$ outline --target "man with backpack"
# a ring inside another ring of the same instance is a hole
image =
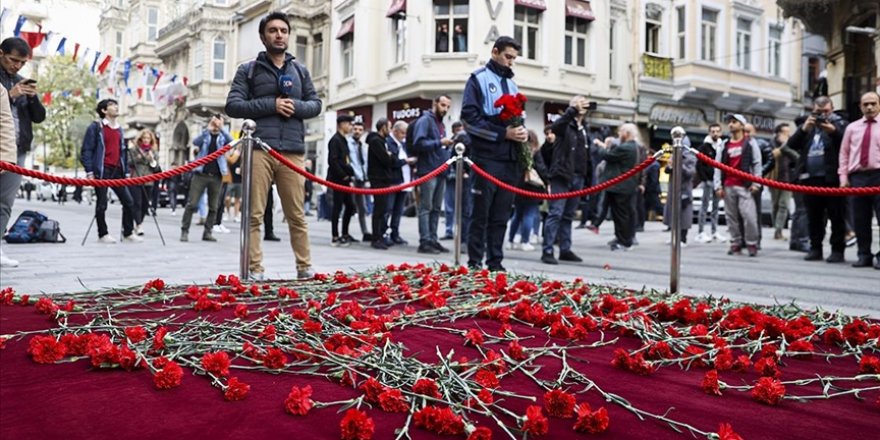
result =
[[[92,123],[87,129],[82,144],[80,160],[89,179],[118,179],[126,177],[128,170],[125,142],[123,131],[117,120],[119,113],[118,101],[111,99],[104,99],[97,104],[96,112],[100,120]],[[122,224],[123,232],[123,241],[137,243],[144,240],[134,233],[135,204],[127,187],[112,187],[123,208]],[[105,217],[105,213],[108,205],[107,188],[98,186],[95,190],[97,197],[95,214],[98,230],[98,241],[102,243],[115,243],[116,239],[109,233]]]
[[[307,69],[287,52],[290,33],[290,24],[287,14],[273,11],[260,21],[258,31],[265,50],[253,61],[239,66],[228,95],[225,110],[230,117],[253,119],[256,123],[255,136],[261,139],[296,165],[303,166],[305,159],[305,120],[321,114],[322,105]],[[290,243],[296,259],[297,277],[301,279],[313,277],[307,225],[304,212],[304,190],[305,178],[285,166],[257,147],[253,153],[250,225],[249,270],[253,278],[262,280],[264,272],[260,230],[270,184],[274,181],[277,186],[283,210],[290,233]]]

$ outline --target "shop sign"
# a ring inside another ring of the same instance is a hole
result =
[[[652,123],[657,123],[674,125],[693,126],[701,126],[705,124],[705,114],[701,109],[684,107],[679,107],[659,104],[652,107],[649,119]]]
[[[387,116],[388,120],[393,122],[400,121],[404,121],[410,123],[414,121],[420,117],[424,111],[430,110],[433,104],[430,100],[419,98],[411,98],[406,100],[392,101],[387,104]]]

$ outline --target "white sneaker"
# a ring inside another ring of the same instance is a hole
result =
[[[223,233],[228,234],[232,232],[232,231],[223,225],[221,223],[220,227]]]
[[[98,238],[98,242],[109,244],[116,243],[117,241],[112,235],[108,234]]]
[[[702,243],[708,243],[712,241],[713,239],[711,235],[707,233],[703,232],[702,232],[697,235],[695,239],[699,242]]]
[[[142,229],[142,225],[138,224],[140,225],[136,225],[134,232],[135,234],[139,236],[143,236],[144,234],[144,233]]]
[[[530,244],[534,245],[538,245],[540,242],[540,240],[538,236],[537,235],[533,235],[530,240]]]
[[[721,242],[725,242],[729,241],[729,236],[728,236],[721,232],[715,232],[713,236],[714,240]]]
[[[213,233],[222,233],[227,234],[231,232],[231,231],[221,224],[222,225],[214,225],[212,229]]]
[[[2,249],[0,249],[0,267],[18,267],[19,263],[19,261],[6,257],[3,253]]]
[[[233,216],[232,218],[233,222],[238,223],[240,223],[240,217],[238,216]]]
[[[521,244],[521,250],[523,251],[527,251],[527,252],[536,250],[535,249],[535,248],[532,244],[528,243],[525,243]]]
[[[130,235],[123,238],[124,243],[125,242],[136,243],[140,243],[144,241],[145,240],[141,237],[133,233],[133,234]]]
[[[688,246],[687,242],[681,242],[681,246],[682,248],[686,248]]]

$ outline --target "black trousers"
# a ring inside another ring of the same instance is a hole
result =
[[[354,201],[351,193],[333,190],[333,204],[331,216],[331,230],[333,238],[340,237],[338,228],[340,216],[342,216],[342,236],[349,235],[349,227],[351,218],[356,212]],[[343,214],[343,207],[345,208]]]
[[[373,211],[371,219],[371,227],[373,234],[373,239],[381,241],[385,233],[388,228],[388,224],[386,216],[386,212],[388,211],[388,195],[373,195]],[[391,186],[383,183],[371,182],[372,188],[377,189]]]
[[[829,197],[804,194],[804,202],[807,214],[811,250],[821,250],[825,236],[827,221],[831,222],[831,231],[830,242],[832,252],[844,252],[846,228],[845,221],[845,199],[841,197]],[[808,179],[804,183],[811,186],[821,186],[816,180]]]
[[[122,205],[122,221],[123,237],[127,237],[132,234],[134,226],[134,220],[138,214],[131,193],[127,187],[113,187],[112,189]],[[105,214],[108,205],[108,196],[106,187],[99,187],[94,189],[97,197],[95,214],[99,238],[109,234]],[[119,168],[111,168],[105,168],[101,179],[115,179],[125,177],[123,171]]]
[[[610,209],[615,229],[615,238],[620,245],[628,247],[632,246],[635,233],[635,224],[634,220],[635,214],[634,203],[635,193],[614,193],[606,191],[605,196]]]
[[[853,224],[858,243],[858,258],[870,258],[873,256],[871,251],[872,239],[872,220],[875,216],[880,222],[880,195],[872,195],[870,196],[858,196],[851,197],[851,201],[854,213]],[[875,171],[862,172],[851,174],[849,178],[851,186],[856,187],[865,187],[880,186],[880,170],[874,170]],[[880,260],[880,251],[878,251],[875,256]]]
[[[511,214],[514,197],[513,193],[502,189],[476,174],[472,191],[473,199],[473,207],[471,224],[468,233],[468,266],[482,266],[484,255],[487,268],[491,269],[500,269],[503,258],[504,237]],[[517,162],[505,162],[483,159],[478,159],[477,164],[490,174],[502,181],[511,185],[517,186],[522,177]]]
[[[267,196],[266,206],[264,212],[264,237],[270,237],[274,235],[274,225],[273,221],[274,203],[274,192],[273,187],[271,184],[268,191]]]

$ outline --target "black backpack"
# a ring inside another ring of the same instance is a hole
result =
[[[60,231],[60,225],[57,221],[48,219],[46,216],[36,211],[25,210],[21,213],[4,238],[9,243],[28,243],[39,242],[62,243],[66,242],[66,239]]]
[[[406,154],[409,156],[413,155],[415,150],[414,147],[414,128],[418,118],[408,125],[406,132],[405,144],[404,145],[406,150]]]

